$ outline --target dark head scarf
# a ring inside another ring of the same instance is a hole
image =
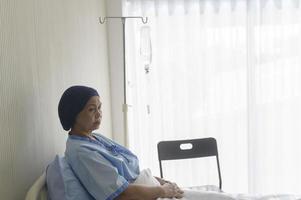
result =
[[[69,88],[63,93],[63,94],[59,102],[58,109],[59,118],[64,130],[68,131],[74,124],[76,117],[82,110],[88,101],[92,96],[99,96],[98,92],[94,89],[89,87],[83,86],[73,86]]]

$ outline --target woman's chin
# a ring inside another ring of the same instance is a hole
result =
[[[95,130],[99,129],[100,125],[100,123],[96,123],[98,124],[94,124],[93,129]]]

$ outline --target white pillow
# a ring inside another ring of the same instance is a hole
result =
[[[160,184],[157,179],[153,177],[150,169],[145,169],[141,171],[138,177],[134,182],[134,184],[139,184],[151,186],[156,186],[160,185]]]

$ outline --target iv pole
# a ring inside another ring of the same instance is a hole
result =
[[[121,19],[122,23],[123,37],[123,75],[123,85],[124,93],[122,110],[123,112],[123,116],[125,141],[125,146],[129,147],[128,138],[128,119],[127,114],[129,105],[127,103],[127,97],[126,80],[127,82],[126,73],[126,67],[125,48],[125,27],[126,19],[141,19],[142,23],[145,24],[146,24],[148,20],[147,16],[146,18],[139,16],[130,16],[126,17],[114,16],[108,16],[108,17],[101,18],[103,17],[99,17],[99,21],[102,25],[103,24],[108,20],[106,19]]]

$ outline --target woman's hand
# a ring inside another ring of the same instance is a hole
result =
[[[175,183],[167,182],[162,185],[162,188],[164,192],[164,196],[161,197],[166,198],[178,198],[178,199],[183,197],[183,193],[184,193]]]

